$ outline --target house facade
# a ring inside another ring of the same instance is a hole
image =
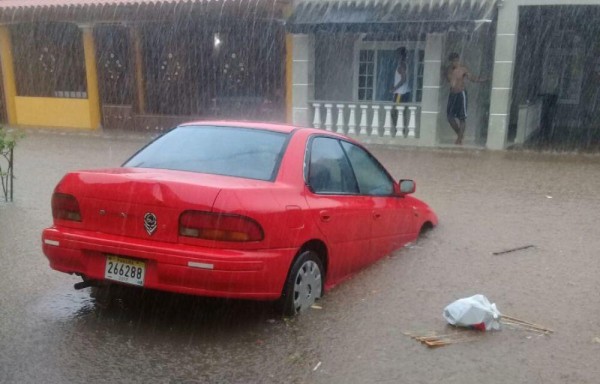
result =
[[[449,87],[445,77],[449,53],[457,53],[473,75],[489,81],[467,84],[468,112],[464,145],[499,150],[515,147],[594,150],[600,148],[600,0],[99,0],[4,0],[0,2],[0,62],[2,72],[0,118],[8,125],[84,129],[113,128],[159,132],[185,120],[206,118],[253,119],[286,122],[342,132],[368,143],[433,147],[453,146],[456,136],[446,118]],[[398,104],[392,99],[399,49],[404,52],[409,97]]]
[[[592,149],[598,147],[598,79],[600,72],[598,61],[600,0],[364,0],[305,0],[295,2],[293,12],[288,21],[288,31],[293,35],[292,119],[294,123],[347,133],[363,141],[398,145],[437,146],[452,145],[456,137],[445,116],[449,89],[445,76],[449,53],[457,53],[474,76],[490,80],[482,83],[468,83],[468,116],[466,122],[465,145],[498,150],[518,146],[545,146],[549,148]],[[410,100],[395,104],[391,90],[398,58],[396,52],[402,48],[406,49],[411,93]]]
[[[284,0],[102,0],[8,0],[0,2],[0,58],[2,66],[2,100],[5,123],[17,126],[64,127],[78,129],[116,128],[146,131],[165,130],[184,120],[204,118],[251,118],[280,121],[284,119],[285,61],[285,31],[283,16],[290,2]]]
[[[502,58],[511,60],[512,74],[508,79],[499,71],[498,81],[511,86],[510,98],[502,94],[497,95],[499,109],[492,112],[498,146],[503,142],[550,149],[585,150],[600,151],[600,1],[542,1],[520,0],[516,1],[506,1],[499,15],[497,45],[505,46]]]

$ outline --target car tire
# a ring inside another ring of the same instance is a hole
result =
[[[322,296],[323,290],[323,266],[321,261],[315,251],[303,251],[295,260],[291,267],[286,280],[283,291],[282,296],[278,302],[278,306],[285,316],[294,316],[304,311],[309,308]]]

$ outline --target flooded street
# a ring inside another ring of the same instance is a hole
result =
[[[600,372],[598,357],[600,353],[600,230],[600,155],[593,155],[451,149],[418,149],[375,146],[370,148],[396,178],[413,178],[417,184],[416,196],[429,203],[439,216],[440,225],[418,243],[398,251],[330,291],[316,308],[293,319],[281,319],[268,303],[214,300],[154,292],[125,292],[108,298],[105,291],[73,290],[79,278],[51,270],[41,250],[41,230],[51,224],[50,196],[55,185],[67,170],[118,166],[149,140],[147,136],[29,130],[15,150],[15,202],[0,204],[0,383],[114,383],[436,383],[597,383]],[[442,309],[453,300],[479,293],[486,295],[501,312],[552,328],[556,332],[548,336],[515,329],[480,334],[476,341],[429,350],[402,332],[452,332],[442,317]],[[500,255],[492,253],[529,245],[534,247]]]

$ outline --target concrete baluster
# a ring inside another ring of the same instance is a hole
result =
[[[375,135],[379,136],[379,131],[380,121],[379,114],[380,106],[378,105],[373,105],[372,107],[373,111],[373,115],[371,127],[371,135]]]
[[[329,131],[332,131],[333,124],[332,121],[332,110],[333,104],[325,104],[326,111],[325,124],[325,129]]]
[[[357,134],[360,132],[357,130],[356,113],[355,108],[356,110],[356,105],[354,104],[349,104],[348,106],[350,111],[349,116],[348,125],[348,129],[346,133],[350,133],[352,131]]]
[[[337,127],[336,132],[343,133],[345,133],[344,108],[344,104],[336,104],[336,105],[338,112],[337,116],[336,127]]]
[[[321,114],[320,110],[321,108],[321,104],[319,103],[313,103],[314,112],[313,121],[313,127],[319,129],[323,128],[322,127]]]
[[[383,136],[391,136],[392,121],[391,110],[395,107],[390,105],[385,105],[387,106],[384,106],[385,113],[385,117],[383,129]]]
[[[359,128],[356,133],[358,136],[360,133],[360,131],[364,131],[366,135],[367,134],[368,122],[368,105],[360,105],[361,111],[361,115]]]
[[[417,107],[415,106],[411,106],[407,108],[409,113],[410,113],[410,117],[408,127],[408,137],[414,138],[415,137],[416,123],[416,119]]]
[[[402,105],[396,105],[395,107],[397,112],[397,116],[395,129],[396,129],[395,137],[400,137],[404,138],[405,137],[404,128],[404,115],[405,109],[406,107]]]

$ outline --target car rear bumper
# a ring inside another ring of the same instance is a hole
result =
[[[61,272],[81,274],[89,279],[103,281],[107,255],[114,255],[144,261],[146,268],[144,283],[145,288],[203,296],[267,300],[274,300],[280,297],[289,268],[296,253],[297,249],[235,250],[205,248],[186,245],[127,239],[119,236],[92,233],[64,231],[54,226],[43,231],[42,236],[43,252],[49,260],[51,268]]]

